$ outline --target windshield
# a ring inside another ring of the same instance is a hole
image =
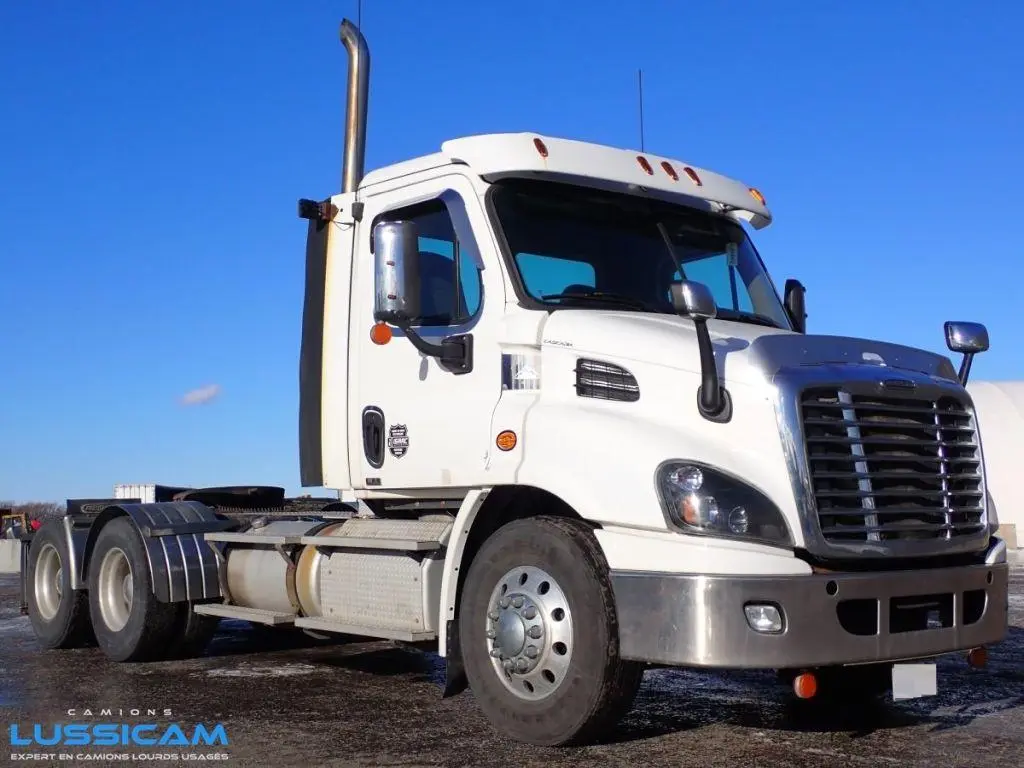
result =
[[[532,180],[506,180],[497,184],[492,195],[494,208],[525,293],[536,303],[553,307],[616,309],[674,313],[669,284],[682,279],[704,282],[714,296],[720,318],[791,329],[791,324],[758,255],[742,227],[724,216],[634,195],[583,188],[555,182]]]

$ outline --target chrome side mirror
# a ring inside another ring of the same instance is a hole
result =
[[[962,384],[966,385],[969,375],[974,355],[988,350],[990,344],[987,329],[982,323],[959,321],[947,321],[944,325],[947,347],[952,351],[964,354],[958,376]]]
[[[717,306],[711,291],[705,284],[693,281],[681,281],[671,283],[670,290],[673,307],[677,313],[689,315],[694,321],[705,321],[717,316]]]
[[[420,296],[418,267],[419,255],[416,225],[408,220],[376,223],[373,231],[375,282],[374,319],[400,327],[404,326],[420,315],[419,300]]]

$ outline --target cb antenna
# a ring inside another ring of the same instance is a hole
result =
[[[644,150],[644,125],[643,102],[643,92],[642,69],[638,69],[638,85],[639,107],[639,120],[640,142],[640,149],[642,153]]]
[[[637,70],[637,91],[640,97],[640,152],[643,152],[643,70]]]

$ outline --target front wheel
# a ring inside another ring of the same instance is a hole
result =
[[[620,659],[616,610],[606,562],[591,529],[580,521],[548,516],[515,521],[500,528],[484,544],[470,567],[460,602],[459,629],[467,677],[482,710],[494,726],[516,740],[546,746],[588,742],[629,710],[642,681],[643,665]]]

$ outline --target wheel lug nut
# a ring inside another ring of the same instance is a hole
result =
[[[499,619],[499,615],[497,612],[491,611],[493,612],[489,612],[488,617],[491,621],[496,621]]]
[[[504,660],[503,667],[506,672],[511,672],[513,668],[513,664],[511,660]]]
[[[524,600],[522,596],[516,596],[512,601],[512,605],[516,608],[520,608],[524,604]]]
[[[510,599],[507,597],[503,597],[500,602],[500,607],[502,608],[506,608],[508,607],[510,603]]]
[[[526,648],[525,654],[528,658],[532,659],[536,658],[539,654],[538,649],[534,646],[530,646]]]
[[[535,618],[537,614],[537,609],[532,606],[528,606],[523,612],[523,617],[527,619],[527,620],[531,620]]]
[[[520,658],[516,663],[516,670],[519,672],[524,672],[527,670],[528,664],[525,659]]]
[[[538,639],[542,636],[543,632],[541,627],[536,625],[531,627],[527,632],[527,635],[532,639]]]
[[[488,629],[486,633],[487,638],[492,639],[496,638],[496,633],[493,629]]]
[[[495,648],[490,651],[490,655],[495,658],[500,658],[501,656],[501,652],[499,649]]]

